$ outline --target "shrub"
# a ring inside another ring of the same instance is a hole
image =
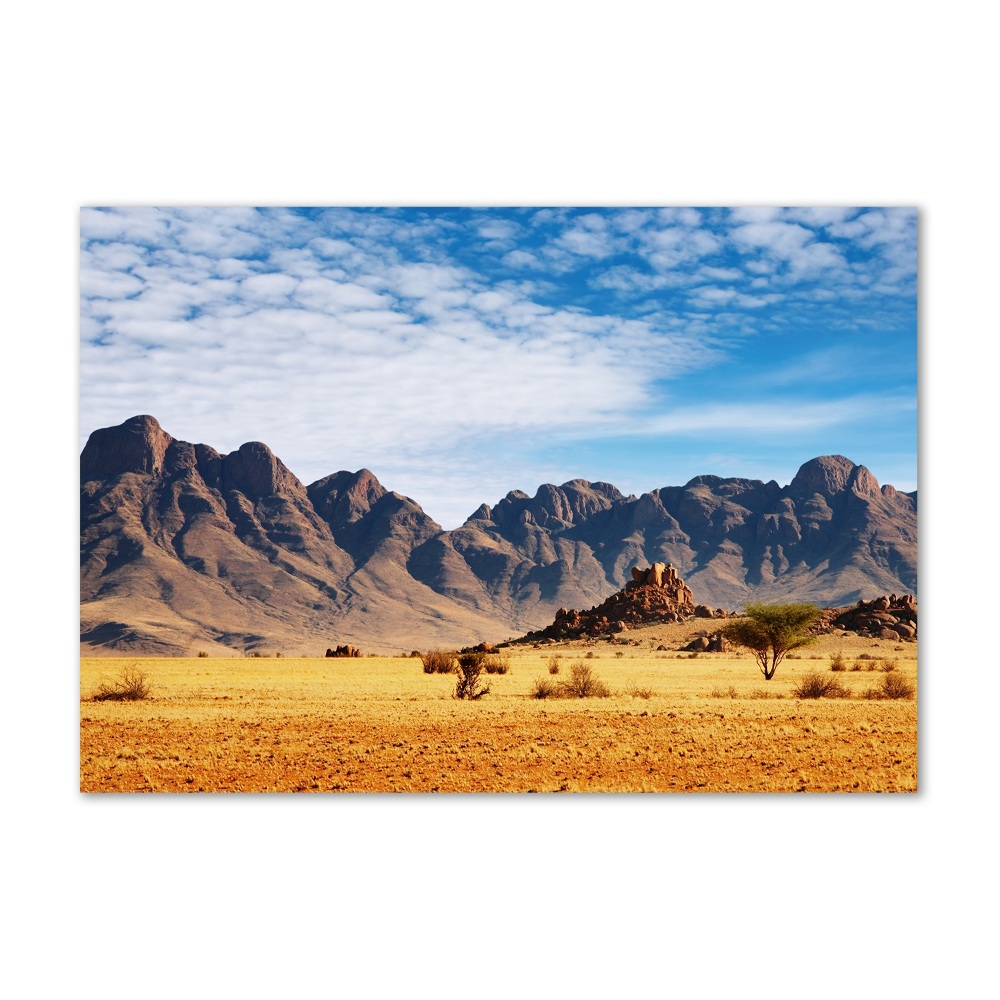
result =
[[[710,696],[714,698],[729,698],[734,699],[738,697],[736,690],[734,686],[730,686],[727,691],[719,688],[713,689]]]
[[[583,662],[577,662],[571,665],[571,677],[560,685],[563,693],[568,697],[610,697],[610,691],[607,686],[594,675],[591,667]]]
[[[852,672],[857,672],[862,670],[862,664],[856,659],[850,668]]]
[[[487,674],[498,675],[503,675],[509,672],[510,666],[510,657],[504,654],[490,654],[485,656],[484,661],[484,668]]]
[[[141,700],[147,698],[150,692],[150,687],[146,675],[134,666],[123,668],[118,680],[111,685],[102,683],[97,692],[92,699],[96,701],[111,700],[115,701],[128,700]]]
[[[897,660],[882,659],[880,662],[881,668],[884,672],[892,672],[897,668],[898,664]]]
[[[548,671],[550,675],[558,675],[560,668],[560,656],[554,655],[548,659]]]
[[[792,691],[796,698],[809,698],[816,699],[825,697],[830,698],[844,698],[849,696],[849,690],[841,684],[839,680],[831,678],[826,678],[818,672],[812,671],[802,677],[798,684]]]
[[[455,653],[441,650],[432,650],[424,654],[419,655],[423,666],[423,672],[428,674],[441,673],[452,673],[455,668]]]
[[[489,686],[482,686],[480,678],[485,666],[485,654],[477,652],[459,654],[458,661],[458,670],[459,676],[456,686],[455,697],[459,699],[476,700],[485,696],[490,692]]]
[[[900,674],[890,672],[885,674],[879,687],[866,690],[863,694],[865,698],[871,700],[898,699],[911,699],[914,695],[915,691],[914,687],[905,677]]]
[[[531,696],[537,699],[541,699],[558,696],[559,692],[558,685],[554,682],[546,678],[538,678],[535,683],[531,693]]]
[[[632,697],[639,698],[647,700],[654,695],[654,691],[650,688],[633,687],[627,691],[627,694]]]
[[[842,653],[838,652],[831,657],[831,663],[830,670],[836,672],[846,671],[846,666],[843,655]]]
[[[623,651],[619,651],[621,650],[615,652],[615,657],[619,659],[623,657],[624,655]]]
[[[752,691],[746,696],[751,699],[781,699],[785,697],[782,693],[763,688],[759,688]]]
[[[197,655],[199,659],[200,658],[204,658],[208,657],[208,653],[205,651],[199,651]]]
[[[590,659],[594,658],[595,655],[593,651],[588,651],[586,654],[586,659]]]

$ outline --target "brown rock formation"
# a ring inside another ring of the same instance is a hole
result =
[[[889,596],[883,595],[870,601],[859,600],[855,606],[848,608],[827,608],[811,631],[817,634],[839,631],[848,631],[861,635],[893,641],[917,639],[917,603],[914,595],[906,594],[898,597],[894,594]]]
[[[690,590],[670,564],[659,563],[645,569],[632,568],[632,579],[623,590],[611,595],[601,604],[587,611],[561,608],[557,611],[554,622],[545,629],[527,634],[522,641],[534,641],[578,638],[617,634],[632,628],[654,623],[683,621],[695,614],[695,604]],[[706,608],[709,617],[725,616],[725,612],[716,612]]]

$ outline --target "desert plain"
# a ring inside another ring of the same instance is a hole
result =
[[[917,790],[917,698],[872,699],[889,673],[917,690],[917,645],[832,633],[789,655],[767,682],[748,652],[686,654],[675,649],[691,631],[690,623],[636,629],[626,642],[589,641],[504,648],[509,672],[482,676],[491,693],[475,701],[455,699],[456,675],[424,673],[420,658],[402,655],[349,658],[231,657],[81,658],[80,789],[84,792],[909,792]],[[534,697],[538,680],[562,683],[581,662],[611,691],[609,697]],[[139,701],[95,701],[93,695],[128,667],[146,674],[150,696]],[[840,682],[847,696],[813,699],[795,695],[803,677],[812,672]],[[838,652],[844,669],[830,670]]]

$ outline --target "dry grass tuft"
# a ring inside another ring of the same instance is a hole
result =
[[[557,683],[545,678],[538,678],[535,682],[530,696],[537,699],[543,699],[551,697],[558,697],[559,693],[559,688]]]
[[[578,661],[570,666],[571,674],[569,679],[563,682],[560,686],[565,696],[578,698],[595,697],[605,698],[611,695],[610,689],[594,675],[592,668],[588,664]]]
[[[849,697],[849,691],[839,680],[832,678],[826,678],[817,672],[813,671],[804,675],[793,690],[794,697],[806,699],[831,698],[844,698]]]
[[[452,673],[455,668],[455,653],[441,650],[432,650],[420,655],[423,667],[423,672],[427,674],[444,673]]]
[[[487,674],[496,675],[504,675],[508,673],[510,669],[510,657],[505,654],[496,653],[486,655],[483,662],[484,668]]]
[[[655,692],[650,688],[632,687],[626,692],[630,697],[639,698],[646,700],[654,696]]]
[[[865,691],[863,697],[869,700],[912,699],[915,693],[915,687],[903,676],[893,672],[886,672],[879,687],[869,689]]]
[[[731,685],[727,690],[716,688],[712,690],[710,697],[717,698],[727,698],[734,699],[738,697],[735,687]]]
[[[148,697],[150,689],[146,674],[139,670],[134,666],[123,668],[119,679],[110,685],[102,683],[93,698],[94,701],[125,701],[142,700]]]

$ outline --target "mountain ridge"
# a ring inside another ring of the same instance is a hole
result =
[[[561,485],[541,484],[533,497],[514,489],[491,506],[485,502],[456,529],[445,530],[412,499],[387,489],[369,469],[335,472],[305,486],[263,442],[249,442],[225,456],[208,445],[176,440],[149,414],[92,433],[81,454],[81,643],[85,652],[190,652],[218,645],[234,650],[321,651],[336,641],[385,650],[495,640],[543,627],[558,608],[595,606],[624,585],[632,566],[671,562],[684,576],[700,603],[735,609],[747,600],[808,599],[824,605],[844,605],[887,592],[916,593],[917,494],[879,485],[871,471],[840,454],[807,460],[786,488],[771,482],[707,475],[628,497],[610,483],[573,479]]]

